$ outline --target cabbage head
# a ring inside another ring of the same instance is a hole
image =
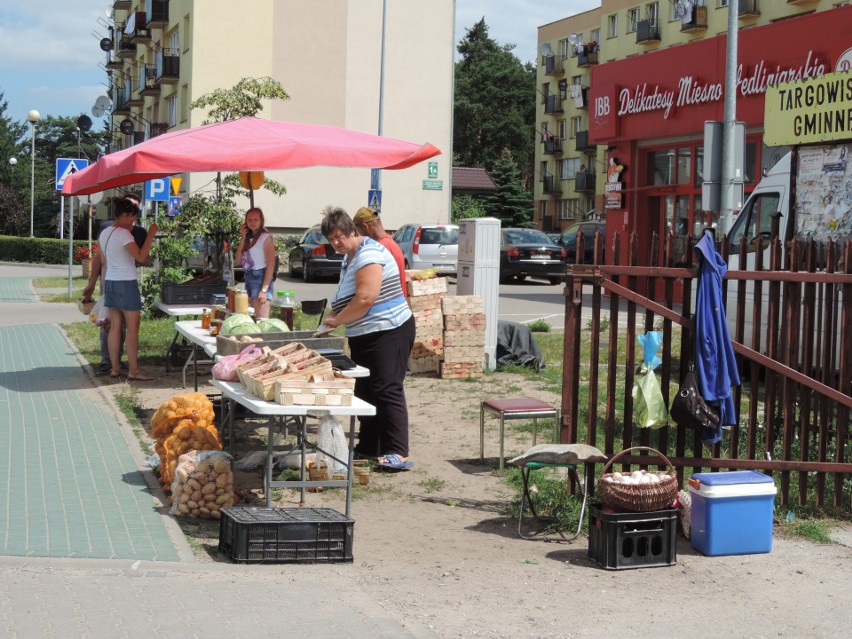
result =
[[[269,318],[261,321],[258,325],[262,333],[289,332],[290,329],[284,321],[276,318]]]
[[[250,315],[240,313],[236,313],[225,319],[219,332],[224,335],[229,335],[234,334],[234,330],[237,326],[249,324],[254,325],[254,321]]]

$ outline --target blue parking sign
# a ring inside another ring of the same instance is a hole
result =
[[[182,200],[181,196],[172,196],[168,198],[168,216],[174,216],[180,213],[180,208]]]
[[[145,199],[148,201],[161,201],[165,202],[169,200],[169,178],[156,178],[145,182]]]

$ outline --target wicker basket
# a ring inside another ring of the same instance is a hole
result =
[[[604,504],[614,509],[635,512],[646,512],[664,509],[671,506],[678,493],[678,483],[673,473],[674,468],[669,459],[662,453],[653,448],[642,446],[637,446],[625,449],[611,458],[604,467],[602,475],[598,480],[596,489],[597,495]],[[666,462],[672,472],[671,479],[655,483],[632,485],[614,481],[610,482],[604,480],[612,477],[612,473],[606,472],[620,457],[634,450],[646,450],[654,453]]]
[[[85,302],[81,299],[77,301],[78,310],[84,315],[89,315],[96,302],[92,300]]]

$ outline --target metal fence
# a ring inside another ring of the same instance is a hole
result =
[[[772,236],[730,248],[724,240],[716,245],[720,254],[733,265],[723,281],[728,323],[743,383],[733,391],[739,423],[725,430],[721,443],[706,447],[697,433],[672,423],[654,431],[634,425],[632,389],[641,355],[635,337],[653,329],[662,330],[661,365],[656,371],[667,407],[686,372],[694,324],[692,313],[698,271],[692,261],[692,238],[665,236],[662,250],[655,235],[648,250],[651,266],[638,266],[639,245],[635,233],[627,239],[627,265],[620,262],[622,236],[615,235],[605,254],[613,258],[609,264],[569,265],[566,277],[561,442],[585,441],[611,454],[635,445],[651,447],[665,454],[677,470],[679,481],[695,472],[728,469],[754,469],[778,478],[780,503],[852,509],[852,444],[848,435],[852,404],[852,240],[819,245],[811,241],[794,240],[782,247],[776,219]],[[648,453],[630,458],[632,464],[657,465],[660,459]],[[595,255],[603,255],[603,237],[597,233]],[[769,248],[769,264],[764,264],[764,249]]]

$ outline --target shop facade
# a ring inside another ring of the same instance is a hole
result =
[[[634,230],[638,235],[640,265],[653,262],[650,250],[652,235],[674,233],[676,261],[685,261],[686,239],[700,237],[705,228],[719,225],[719,212],[702,209],[704,122],[724,120],[726,36],[722,35],[599,65],[592,69],[588,94],[589,114],[589,141],[606,149],[607,176],[604,191],[608,248],[617,232],[624,238]],[[852,5],[741,30],[738,39],[737,99],[736,118],[745,124],[745,162],[743,167],[744,199],[761,178],[762,171],[774,165],[789,149],[782,147],[767,147],[763,142],[764,97],[767,85],[822,75],[852,67]],[[623,264],[627,258],[628,243],[622,240],[619,259]],[[735,209],[742,198],[736,195]]]

